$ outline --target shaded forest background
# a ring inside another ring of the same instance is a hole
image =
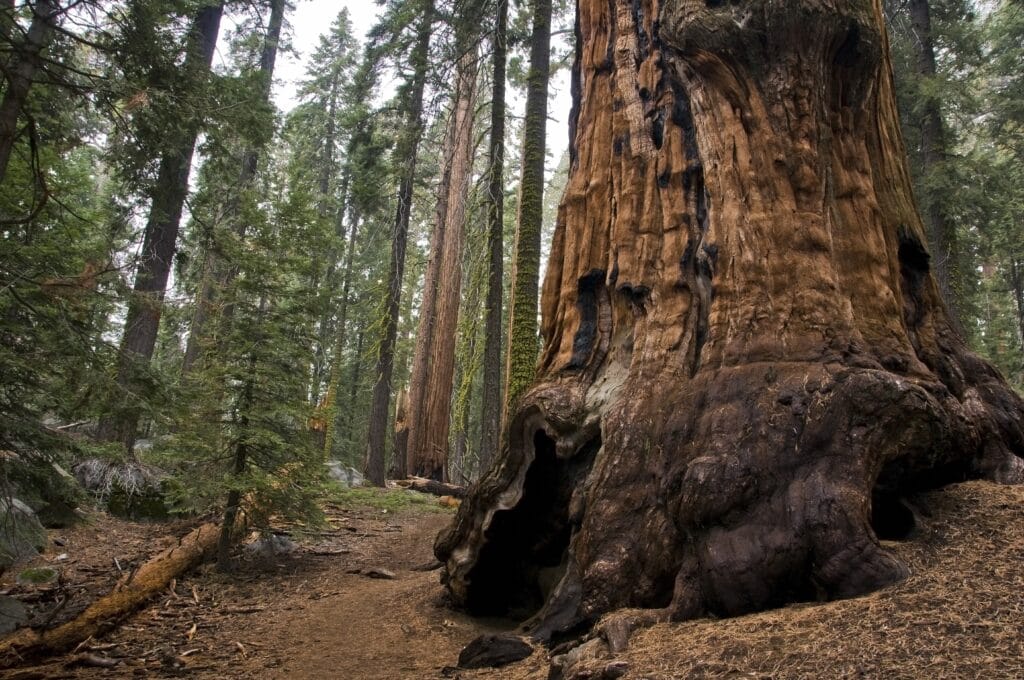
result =
[[[85,489],[120,508],[142,513],[139,499],[154,498],[163,514],[224,510],[229,527],[240,507],[259,525],[272,514],[315,520],[330,468],[364,470],[371,482],[414,474],[466,484],[480,477],[499,446],[501,414],[530,381],[539,347],[536,304],[544,231],[552,228],[570,160],[546,157],[544,134],[551,72],[572,65],[572,54],[552,50],[552,31],[572,36],[573,6],[544,0],[389,0],[381,4],[379,22],[361,42],[343,9],[312,51],[292,111],[279,111],[270,95],[276,58],[289,46],[288,3],[137,0],[111,2],[5,2],[0,19],[0,421],[0,484],[39,511],[74,505]],[[940,286],[970,343],[1019,389],[1024,385],[1024,4],[1018,1],[909,0],[886,3],[903,131]]]

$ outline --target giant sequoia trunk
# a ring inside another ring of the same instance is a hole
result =
[[[875,528],[900,529],[908,513],[897,500],[904,491],[971,476],[1018,482],[1022,474],[1024,404],[993,368],[970,353],[953,330],[935,282],[913,198],[895,108],[879,0],[706,2],[691,0],[579,0],[572,172],[561,208],[542,297],[544,347],[535,382],[510,420],[507,446],[488,475],[476,486],[434,548],[453,598],[473,612],[533,616],[527,626],[541,639],[622,607],[653,608],[673,618],[744,612],[799,598],[852,596],[902,578],[906,569],[879,544]]]

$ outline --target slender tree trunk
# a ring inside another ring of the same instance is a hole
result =
[[[339,427],[339,437],[347,441],[353,439],[353,421],[358,399],[358,392],[360,381],[362,377],[362,356],[365,334],[365,329],[360,326],[356,344],[355,357],[349,389],[348,402],[348,407],[345,411]]]
[[[919,123],[921,137],[920,160],[924,185],[923,216],[928,229],[930,247],[935,276],[944,300],[949,307],[953,321],[963,330],[963,288],[961,256],[955,222],[948,214],[945,203],[948,199],[940,190],[931,186],[933,179],[943,173],[947,154],[947,135],[938,98],[926,87],[926,94],[921,98]],[[916,50],[917,72],[923,82],[930,83],[936,79],[937,69],[930,13],[930,0],[910,0],[909,6]]]
[[[466,274],[464,286],[466,293],[460,314],[460,326],[458,334],[456,387],[453,402],[452,420],[455,424],[455,433],[452,438],[453,452],[449,467],[449,478],[463,485],[468,479],[465,460],[469,449],[471,413],[473,408],[475,380],[482,362],[477,349],[480,338],[481,325],[480,310],[481,296],[486,285],[486,272],[489,262],[485,259],[470,261],[470,267]]]
[[[454,483],[461,485],[467,484],[469,479],[466,468],[467,460],[470,423],[470,410],[467,405],[459,416],[460,424],[454,442],[450,476]],[[472,383],[466,391],[467,399],[471,399],[473,395]]]
[[[1015,303],[1015,312],[1017,323],[1018,341],[1023,350],[1024,348],[1024,264],[1012,256],[1009,259],[1010,272],[1009,281],[1013,298]]]
[[[914,200],[896,109],[880,0],[716,3],[685,0],[580,0],[572,168],[559,212],[542,298],[544,343],[536,380],[511,413],[507,447],[463,502],[452,525],[434,544],[453,601],[481,614],[532,616],[524,626],[539,640],[584,627],[619,607],[647,608],[646,620],[735,614],[817,595],[848,597],[890,584],[908,571],[879,540],[914,522],[900,495],[967,477],[1024,482],[1024,403],[995,370],[968,350],[943,305]]]
[[[130,300],[121,344],[117,380],[120,387],[129,395],[137,390],[137,373],[148,368],[155,346],[166,286],[175,250],[183,207],[188,191],[188,183],[194,149],[200,126],[198,118],[193,116],[188,119],[178,137],[161,159],[157,180],[151,192],[152,200],[132,296]],[[223,11],[223,2],[200,8],[190,29],[186,57],[182,71],[188,83],[194,83],[210,71]],[[120,441],[128,454],[132,456],[140,412],[134,406],[106,416],[101,422],[99,435],[104,441]],[[137,400],[140,395],[132,395],[132,401]]]
[[[462,262],[466,206],[472,163],[472,134],[474,123],[477,65],[476,48],[465,51],[457,67],[457,80],[448,131],[429,262],[425,280],[410,388],[409,442],[407,472],[412,475],[446,482],[458,312],[461,300]]]
[[[18,122],[22,112],[35,75],[42,65],[42,54],[52,37],[58,16],[62,11],[55,0],[37,0],[33,8],[33,18],[23,43],[16,48],[17,53],[4,71],[6,86],[0,106],[0,185],[4,180],[10,159],[18,134]],[[8,11],[13,12],[13,5]]]
[[[523,152],[513,268],[506,370],[505,410],[512,409],[534,378],[537,359],[537,314],[540,256],[540,244],[542,225],[548,88],[550,73],[550,30],[552,11],[552,0],[532,0],[533,28],[531,39],[530,66],[527,83],[527,98],[523,134]]]
[[[502,357],[503,270],[504,188],[505,87],[507,52],[507,22],[508,0],[497,0],[495,27],[492,43],[493,55],[493,72],[487,194],[486,199],[488,210],[488,281],[487,286],[481,417],[481,430],[478,455],[479,473],[486,471],[499,446],[501,433],[502,397],[501,371]]]
[[[417,42],[410,57],[413,71],[405,115],[405,129],[394,156],[402,162],[396,214],[393,229],[383,336],[379,345],[370,416],[365,469],[367,478],[376,486],[383,486],[385,479],[385,456],[386,434],[390,413],[391,383],[398,326],[398,316],[404,272],[408,230],[416,171],[416,160],[423,129],[423,97],[428,67],[429,46],[435,9],[432,0],[426,0],[417,31]]]
[[[391,475],[393,479],[404,479],[408,476],[406,473],[404,463],[407,459],[408,442],[409,436],[408,415],[410,410],[409,403],[409,393],[407,388],[403,387],[396,396],[396,411],[393,438],[394,454]]]
[[[12,30],[16,23],[16,0],[4,0],[0,8],[0,38],[6,45],[10,46],[9,49],[13,49],[13,34]],[[7,66],[10,62],[10,55],[6,55],[1,58],[6,71]],[[6,87],[6,78],[3,85]]]
[[[337,391],[341,388],[342,356],[346,341],[348,305],[354,256],[356,246],[359,223],[358,216],[352,215],[351,224],[342,276],[342,281],[337,316],[337,323],[332,354],[332,363],[328,381],[324,412],[325,432],[323,449],[325,458],[329,458],[332,450],[337,418]]]
[[[184,377],[192,372],[204,350],[204,344],[207,340],[206,335],[210,321],[215,315],[215,308],[221,288],[218,284],[218,258],[213,234],[208,234],[203,249],[203,266],[193,315],[182,361],[181,372]]]
[[[474,316],[473,321],[466,331],[469,337],[460,360],[460,376],[455,409],[453,417],[458,424],[456,434],[454,438],[453,455],[450,467],[450,478],[458,484],[467,484],[469,479],[466,468],[466,458],[469,447],[471,415],[473,399],[474,375],[479,365],[476,360],[476,350],[478,331],[478,317]],[[466,306],[466,310],[476,310],[479,303],[479,295],[473,295],[473,300]]]
[[[337,252],[329,252],[325,274],[322,283],[315,279],[312,287],[324,301],[322,306],[324,310],[318,324],[318,331],[313,354],[314,358],[310,387],[311,401],[315,406],[320,405],[322,388],[328,363],[327,348],[331,342],[331,301],[334,291],[333,287],[336,263]],[[341,75],[339,70],[333,74],[327,106],[325,135],[321,170],[319,180],[318,213],[321,219],[326,219],[331,201],[331,181],[335,174],[335,146],[337,142],[337,113],[341,84]],[[342,234],[345,196],[348,190],[349,176],[346,168],[340,189],[340,196],[342,205],[339,209],[336,234]]]
[[[204,264],[199,293],[182,363],[182,374],[186,375],[191,372],[201,354],[210,322],[214,317],[219,293],[232,283],[236,269],[225,267],[218,256],[214,234],[209,234],[204,256]],[[260,62],[260,82],[259,103],[264,106],[269,106],[278,49],[286,8],[285,0],[270,0],[270,14]],[[236,196],[232,198],[225,215],[235,223],[235,231],[238,236],[244,236],[247,226],[245,221],[237,214],[241,197],[251,186],[255,178],[261,153],[266,140],[261,140],[258,144],[245,151],[239,176]]]
[[[230,473],[236,479],[240,479],[247,469],[249,458],[248,448],[250,419],[249,414],[255,403],[255,386],[257,378],[257,357],[254,351],[248,358],[248,371],[237,408],[236,439],[234,445],[232,466]],[[218,545],[218,568],[226,572],[231,566],[230,551],[233,543],[238,516],[241,506],[241,492],[234,488],[228,492]],[[258,306],[258,318],[262,319],[268,305],[267,297],[261,297]]]

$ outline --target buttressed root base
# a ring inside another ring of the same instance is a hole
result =
[[[899,580],[907,571],[878,541],[877,533],[906,535],[914,518],[899,498],[916,489],[973,477],[1022,482],[1024,404],[993,368],[966,350],[941,301],[912,192],[895,107],[880,0],[721,1],[579,0],[570,176],[559,214],[542,298],[544,347],[535,384],[515,410],[502,456],[471,493],[434,547],[454,601],[475,613],[514,615],[540,640],[582,627],[619,608],[645,608],[671,618],[737,614],[798,599],[855,596]]]

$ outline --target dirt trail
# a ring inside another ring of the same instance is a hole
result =
[[[436,571],[417,571],[431,561],[434,537],[452,514],[422,505],[395,513],[367,507],[329,509],[327,529],[302,535],[292,526],[297,545],[288,555],[265,558],[248,555],[239,571],[226,577],[207,567],[175,584],[165,595],[106,636],[69,655],[0,675],[17,679],[178,677],[203,678],[334,678],[364,680],[462,679],[544,680],[550,665],[543,650],[515,666],[485,671],[454,670],[460,648],[481,633],[503,630],[501,622],[475,620],[447,608]],[[629,679],[766,677],[775,678],[865,677],[869,678],[1024,677],[1024,488],[970,483],[923,495],[914,500],[919,526],[908,541],[888,544],[912,567],[908,580],[866,597],[824,604],[804,604],[728,620],[707,619],[639,631],[625,654],[595,662],[594,678],[613,660]],[[188,526],[132,524],[102,517],[92,524],[56,536],[64,543],[40,561],[61,567],[64,585],[22,586],[4,583],[4,589],[46,611],[59,596],[69,596],[68,616],[118,577],[117,565],[126,570],[162,545],[170,530],[181,535]],[[84,653],[117,665],[111,668],[83,667]],[[374,579],[366,572],[383,569],[394,573],[394,579]]]
[[[449,519],[449,515],[433,514],[400,520],[402,529],[377,557],[375,566],[392,570],[396,576],[395,580],[375,579],[359,574],[337,574],[333,593],[280,614],[276,619],[263,618],[252,627],[253,636],[274,646],[281,656],[280,672],[274,677],[347,678],[385,679],[439,677],[444,665],[454,665],[461,647],[488,627],[444,607],[436,571],[413,571],[432,560],[431,549],[433,538]]]
[[[436,571],[422,570],[433,561],[432,544],[437,533],[451,518],[451,512],[419,507],[391,513],[372,508],[329,508],[327,529],[305,535],[293,528],[296,549],[284,556],[255,555],[245,551],[240,571],[225,577],[208,566],[174,584],[165,597],[130,618],[101,640],[91,641],[77,653],[50,660],[42,665],[0,673],[1,678],[115,678],[162,677],[229,678],[345,678],[379,680],[450,677],[461,648],[480,633],[502,631],[502,623],[475,620],[446,607]],[[163,544],[168,526],[125,522],[102,516],[89,526],[61,533],[64,555],[64,586],[29,587],[7,584],[14,595],[39,602],[41,612],[60,597],[75,592],[82,605],[108,588],[119,572],[142,560],[152,546]],[[89,666],[96,658],[119,663],[110,669]],[[369,571],[390,571],[395,578],[375,578]],[[39,562],[57,564],[55,554],[46,554]],[[463,673],[462,677],[488,677],[488,672]],[[118,545],[102,544],[113,536]],[[182,532],[186,525],[176,525],[173,530]]]

